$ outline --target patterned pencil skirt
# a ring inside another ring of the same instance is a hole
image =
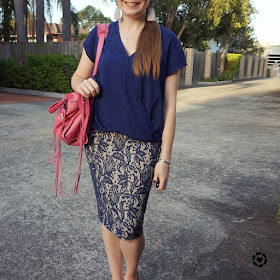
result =
[[[142,236],[143,230],[144,216],[154,173],[154,168],[159,156],[161,145],[160,143],[148,142],[130,138],[123,134],[115,132],[105,132],[94,129],[89,138],[89,142],[85,146],[86,155],[90,169],[97,203],[99,221],[109,230],[119,238],[125,240],[130,240]]]

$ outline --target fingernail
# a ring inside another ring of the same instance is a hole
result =
[[[154,185],[156,182],[155,180],[152,181]]]

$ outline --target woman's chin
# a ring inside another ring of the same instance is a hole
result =
[[[123,15],[127,17],[134,18],[141,18],[143,15],[143,17],[146,15],[140,12],[132,11],[126,11],[122,13],[124,14]]]

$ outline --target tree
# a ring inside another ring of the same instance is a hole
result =
[[[44,42],[45,17],[44,16],[44,0],[36,0],[36,41],[39,42]]]
[[[27,36],[26,27],[24,19],[24,2],[21,0],[14,0],[15,13],[16,17],[16,23],[17,37],[17,41],[20,42],[26,42],[27,40]]]
[[[75,39],[76,41],[79,36],[79,20],[78,15],[73,6],[71,5],[70,11],[71,13],[71,22],[73,26],[75,34]]]
[[[183,1],[166,1],[166,6],[167,10],[166,17],[165,27],[169,29],[171,29],[175,16],[176,12],[178,8],[179,4],[183,4],[185,2]]]
[[[71,41],[71,24],[73,25],[75,32],[75,36],[77,37],[79,32],[78,19],[77,13],[76,12],[70,1],[71,0],[56,0],[57,5],[60,9],[61,7],[63,12],[62,23],[63,24],[62,33],[63,41]]]
[[[23,10],[24,23],[20,24],[21,28],[27,30],[28,25],[28,33],[36,34],[40,37],[39,41],[43,41],[44,35],[45,22],[46,22],[44,15],[44,10],[46,5],[46,12],[51,16],[52,12],[51,5],[52,0],[21,0],[22,4],[21,6]],[[4,0],[0,2],[0,39],[4,39],[4,41],[10,41],[15,37],[11,37],[12,34],[16,35],[17,33],[15,29],[16,24],[15,23],[15,13],[14,0]],[[24,33],[27,33],[25,30]]]
[[[202,50],[207,49],[206,39],[216,39],[220,44],[217,54],[217,65],[220,66],[221,57],[234,38],[239,36],[242,29],[252,32],[252,30],[248,28],[250,24],[252,17],[256,11],[249,0],[187,0],[183,1],[167,0],[162,1],[158,0],[155,3],[156,13],[161,23],[165,25],[165,27],[170,28],[176,33],[178,38],[183,42],[185,47],[190,47]],[[247,45],[248,48],[252,48],[252,46]],[[243,47],[246,47],[244,43]]]
[[[81,28],[86,30],[90,31],[93,27],[94,22],[106,22],[110,23],[111,21],[111,19],[107,17],[105,17],[101,11],[92,6],[89,5],[77,13],[79,24]]]
[[[243,28],[232,38],[232,39],[229,45],[228,52],[233,53],[240,54],[257,55],[261,55],[264,53],[264,49],[253,35],[254,34],[254,30],[251,26],[247,26]]]
[[[160,0],[156,0],[155,3],[155,8],[157,17],[158,16],[160,23],[166,27],[166,28],[171,29],[172,25],[174,21],[175,15],[178,8],[179,4],[183,4],[184,1],[172,0],[163,0],[165,1]]]
[[[35,39],[36,29],[36,0],[29,0],[24,2],[24,12],[26,21],[27,31],[27,37],[30,33],[32,39]]]
[[[202,50],[207,49],[206,40],[212,38],[214,33],[211,27],[211,15],[209,15],[209,0],[196,0],[174,1],[168,0],[166,1],[156,1],[155,3],[156,13],[158,17],[161,24],[165,25],[165,27],[171,27],[172,25],[172,30],[176,33],[178,38],[183,42],[185,47],[190,47]],[[176,10],[173,18],[170,8],[170,6],[173,12]],[[171,6],[176,4],[173,8],[173,10]]]
[[[14,22],[14,4],[12,0],[8,0],[4,1],[1,1],[0,4],[0,9],[1,9],[0,13],[1,17],[0,26],[0,38],[1,40],[4,39],[4,41],[10,41],[11,39],[10,35],[13,34],[15,34]]]
[[[181,5],[177,12],[175,16],[175,20],[173,26],[178,38],[183,42],[184,42],[184,46],[198,49],[203,51],[208,48],[206,40],[213,38],[214,34],[214,30],[212,26],[211,19],[211,15],[209,15],[209,1],[201,0],[188,0],[185,4]]]
[[[61,0],[62,4],[63,16],[63,20],[62,35],[63,41],[71,41],[71,13],[70,4],[70,0]]]
[[[198,40],[202,41],[214,37],[222,41],[222,47],[227,43],[232,36],[241,28],[249,25],[251,18],[255,11],[250,2],[250,0],[186,0],[182,1],[168,0],[163,1],[157,0],[155,3],[156,13],[159,19],[160,23],[173,30],[178,36],[180,38],[187,34],[187,40],[182,40],[187,44],[197,45],[194,41]]]
[[[224,54],[226,49],[229,45],[235,35],[236,36],[243,28],[248,27],[251,21],[251,17],[256,11],[251,4],[249,0],[226,0],[228,1],[220,0],[214,0],[216,1],[211,1],[210,12],[212,15],[212,22],[215,29],[215,33],[214,37],[221,43],[217,52],[217,64],[219,68],[221,58]]]

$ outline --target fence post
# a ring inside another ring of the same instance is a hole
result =
[[[252,59],[253,59],[252,55],[248,55],[248,59],[247,72],[247,78],[251,79],[249,78],[251,78],[252,64]]]
[[[261,56],[260,61],[259,70],[258,77],[263,77],[264,63],[264,58],[262,57]]]
[[[268,58],[265,58],[264,63],[263,73],[263,77],[266,77],[267,76],[268,62]]]
[[[257,77],[259,62],[259,56],[254,56],[255,61],[254,65],[254,69],[253,76],[255,79]]]
[[[206,78],[210,78],[211,76],[211,69],[212,55],[211,50],[206,50],[205,53],[205,57],[204,72],[204,77]]]
[[[239,78],[240,80],[244,78],[244,71],[245,61],[245,57],[246,56],[242,55],[240,60],[239,73]]]
[[[192,48],[186,48],[186,54],[187,62],[185,78],[185,85],[192,85],[193,72],[194,54],[194,49]]]
[[[278,77],[279,65],[279,63],[275,62],[274,62],[272,66],[272,75],[271,75],[273,78]]]

